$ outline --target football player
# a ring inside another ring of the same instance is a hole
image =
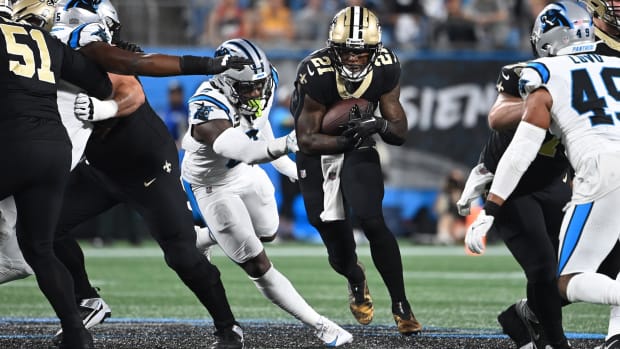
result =
[[[0,154],[0,161],[11,166],[4,166],[0,186],[0,200],[12,196],[17,210],[17,241],[25,259],[35,273],[38,285],[59,318],[65,334],[59,348],[84,349],[93,348],[92,337],[83,324],[74,297],[71,275],[57,258],[53,249],[54,231],[58,217],[71,162],[71,144],[60,118],[56,102],[56,92],[61,79],[81,87],[97,98],[104,99],[112,95],[112,85],[110,80],[100,68],[37,27],[12,21],[12,0],[1,0],[0,5],[0,37],[2,76],[0,85],[2,89],[3,111],[0,117],[0,145],[3,150]]]
[[[328,46],[313,52],[298,65],[291,108],[294,118],[300,150],[296,159],[301,190],[310,223],[318,230],[328,251],[330,266],[348,280],[350,310],[359,323],[366,325],[373,320],[374,309],[363,266],[358,260],[351,222],[354,218],[360,225],[369,242],[373,261],[387,288],[391,299],[393,317],[401,334],[408,335],[421,332],[422,326],[416,319],[405,294],[401,256],[396,239],[385,223],[382,211],[382,202],[384,191],[383,175],[373,135],[377,134],[388,144],[399,146],[405,142],[407,131],[407,120],[402,106],[399,101],[400,89],[400,64],[396,54],[382,46],[380,25],[376,15],[364,7],[354,6],[340,10],[333,19],[329,31]],[[352,109],[353,118],[344,134],[336,136],[321,133],[322,120],[328,109],[336,102],[347,98],[362,98],[372,102],[369,110]],[[381,117],[373,115],[378,104]]]
[[[513,339],[519,348],[527,348],[532,338],[518,317],[524,318],[526,314],[533,314],[528,305],[538,303],[537,309],[542,324],[553,323],[558,324],[561,315],[557,310],[556,302],[549,301],[533,301],[531,288],[542,288],[544,284],[536,283],[535,279],[544,275],[535,271],[548,268],[550,255],[547,243],[530,243],[527,249],[517,247],[529,240],[524,236],[536,231],[535,239],[540,239],[540,232],[546,230],[550,238],[556,265],[559,228],[558,221],[563,215],[563,202],[569,199],[565,186],[557,181],[564,171],[562,162],[566,160],[561,145],[548,134],[547,138],[534,163],[528,170],[515,190],[513,197],[518,197],[522,204],[512,199],[507,200],[510,204],[502,209],[501,217],[495,223],[494,227],[505,240],[511,250],[524,269],[528,280],[528,301],[522,300],[502,312],[498,319],[505,333]],[[526,63],[519,63],[503,67],[497,83],[498,97],[489,114],[489,124],[494,130],[481,156],[482,162],[472,170],[467,185],[459,202],[459,207],[463,214],[467,214],[471,201],[476,199],[487,189],[499,160],[512,138],[514,131],[523,113],[523,100],[519,97],[518,84],[520,72]],[[607,20],[618,25],[614,17],[597,15],[597,11],[609,11],[614,10],[602,1],[587,1],[588,6],[594,13],[594,23],[597,40],[602,40],[597,44],[596,53],[618,56],[618,52],[611,47],[620,47],[616,40],[604,33],[612,31],[612,25],[605,22]],[[614,277],[620,269],[618,256],[620,245],[616,244],[615,248],[600,266],[599,271]],[[532,224],[530,219],[519,220],[520,212],[533,209],[537,214],[530,212],[525,217],[545,217],[537,224]],[[544,328],[537,326],[536,322],[525,320],[530,330],[545,332]],[[539,336],[538,346],[542,346],[548,335]],[[550,183],[543,190],[537,189],[545,182]],[[548,297],[550,293],[538,292],[536,294]],[[608,333],[618,333],[619,325],[616,330]],[[533,199],[535,204],[525,202]],[[557,334],[560,326],[555,325]],[[539,223],[546,222],[546,228]],[[570,174],[566,181],[572,180]],[[570,304],[564,300],[562,305]],[[558,147],[555,151],[550,152],[554,147]],[[610,322],[614,322],[613,313]],[[608,335],[608,339],[614,335]]]
[[[253,165],[259,163],[270,162],[285,176],[297,181],[296,165],[285,154],[297,151],[295,132],[275,139],[268,117],[274,102],[276,89],[278,85],[278,74],[262,50],[250,41],[243,39],[232,39],[221,44],[216,50],[215,56],[230,54],[251,59],[253,64],[242,70],[231,70],[219,74],[201,84],[189,101],[189,128],[182,141],[182,146],[185,152],[182,164],[182,175],[189,193],[193,196],[210,230],[198,239],[203,241],[211,237],[217,242],[227,256],[241,267],[265,297],[314,330],[326,346],[337,347],[352,341],[352,335],[328,319],[317,313],[299,294],[287,278],[276,269],[268,258],[261,241],[272,241],[275,237],[279,221],[273,185],[262,168]]]
[[[503,208],[525,171],[530,165],[544,139],[547,128],[560,137],[567,150],[568,159],[575,170],[572,196],[562,223],[559,251],[558,284],[562,297],[571,302],[582,301],[619,306],[620,283],[597,271],[605,258],[609,256],[618,239],[616,216],[609,213],[620,200],[618,173],[620,135],[613,125],[613,116],[609,116],[609,111],[617,110],[620,105],[616,97],[616,87],[608,82],[620,68],[620,59],[593,53],[596,49],[591,16],[587,10],[574,1],[562,1],[547,6],[539,15],[532,33],[532,44],[539,56],[544,58],[528,63],[522,72],[519,82],[519,92],[525,99],[525,111],[513,138],[498,164],[494,180],[483,211],[469,229],[467,243],[472,250],[480,252],[483,248],[482,240],[496,219],[503,215]],[[603,346],[612,348],[614,341]],[[571,27],[565,27],[564,23],[571,23]],[[613,326],[610,320],[610,334]]]
[[[65,264],[71,271],[74,278],[76,292],[86,326],[93,326],[109,315],[109,309],[89,282],[84,267],[83,255],[76,241],[68,235],[69,231],[78,224],[122,202],[127,202],[136,207],[145,219],[152,233],[164,251],[167,264],[175,270],[184,283],[194,292],[213,317],[218,340],[213,347],[243,348],[243,334],[231,311],[217,269],[195,247],[196,237],[190,212],[185,207],[185,195],[179,183],[180,172],[174,142],[160,119],[146,102],[127,118],[96,122],[85,151],[88,162],[81,162],[72,173],[66,193],[59,223],[55,248]],[[117,49],[102,40],[114,38],[114,34],[101,35],[113,28],[118,32],[119,23],[111,4],[105,0],[90,7],[78,6],[84,2],[61,2],[56,9],[57,22],[52,32],[80,50],[95,45],[105,51],[108,46],[113,52],[120,51],[124,55],[133,53]],[[86,120],[102,119],[93,115],[111,113],[102,103],[69,87],[66,92],[71,95],[78,107],[59,102],[60,110]],[[247,60],[236,57],[237,67],[243,67]],[[157,64],[148,68],[152,75],[159,71]],[[208,61],[215,62],[227,60],[222,57]],[[80,107],[81,101],[86,102],[87,108]],[[221,68],[217,67],[211,73],[221,72]],[[169,70],[164,63],[161,71]],[[96,10],[106,14],[100,16]],[[136,81],[135,77],[124,77]]]

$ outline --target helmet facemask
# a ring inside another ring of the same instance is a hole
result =
[[[613,35],[619,38],[620,34],[620,1],[618,0],[613,1],[607,0],[585,0],[585,2],[595,18],[597,18],[601,20],[611,28],[613,32],[607,34]]]
[[[361,81],[372,71],[376,58],[382,49],[381,34],[381,28],[377,18],[372,12],[365,8],[356,6],[343,9],[333,18],[329,32],[329,37],[327,43],[330,48],[330,53],[333,66],[341,77],[350,82],[357,82]],[[359,61],[359,63],[354,63],[350,60]]]
[[[41,28],[47,31],[50,31],[54,23],[53,24],[55,10],[54,1],[26,0],[17,1],[13,6],[13,20],[19,22],[25,22],[30,24],[33,26]]]
[[[102,0],[99,4],[97,8],[97,12],[106,26],[110,32],[112,36],[112,43],[115,44],[119,42],[120,40],[121,24],[117,12],[115,8],[109,0]]]
[[[13,11],[12,8],[12,0],[0,0],[0,17],[9,18],[9,20],[12,16]]]

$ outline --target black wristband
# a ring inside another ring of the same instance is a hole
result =
[[[487,200],[484,205],[484,208],[486,215],[496,217],[499,212],[499,211],[501,208],[501,206],[489,200]]]
[[[181,73],[184,75],[208,75],[208,72],[211,65],[211,58],[207,57],[202,57],[187,55],[185,55],[180,58],[180,63]]]

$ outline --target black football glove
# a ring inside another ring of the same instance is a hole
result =
[[[121,40],[119,40],[113,44],[117,47],[130,52],[140,53],[144,53],[140,46],[134,43]]]
[[[354,105],[350,113],[350,119],[345,129],[342,134],[343,136],[362,140],[378,132],[382,133],[386,131],[388,126],[387,120],[375,117],[372,113],[372,105],[369,104],[368,108],[362,112],[357,105]]]
[[[253,60],[237,56],[224,55],[213,58],[210,62],[209,71],[211,75],[219,74],[229,69],[241,70],[247,65],[253,64]]]

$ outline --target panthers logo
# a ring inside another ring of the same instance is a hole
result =
[[[196,119],[203,120],[208,120],[208,117],[210,113],[214,110],[212,106],[210,105],[205,105],[203,102],[194,115],[195,120]]]
[[[563,26],[570,27],[571,25],[569,21],[560,9],[550,9],[541,16],[540,15],[541,26],[542,32],[545,33],[553,28]]]
[[[65,6],[65,10],[70,8],[77,7],[83,8],[89,10],[95,13],[98,7],[98,6],[101,2],[101,0],[70,0]],[[50,0],[47,3],[51,2],[55,2]]]

